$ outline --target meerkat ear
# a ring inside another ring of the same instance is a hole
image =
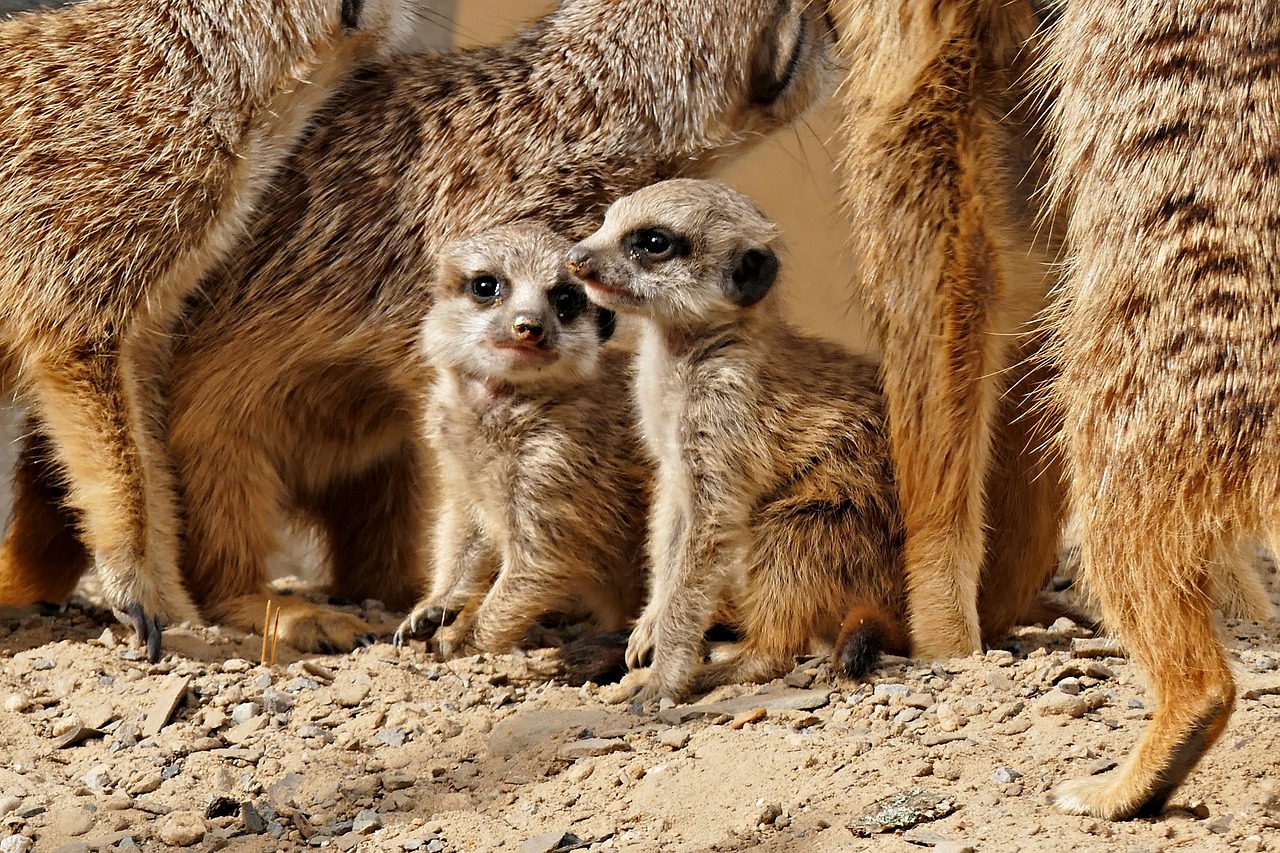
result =
[[[599,338],[602,343],[606,342],[612,338],[616,332],[617,320],[616,314],[611,310],[604,308],[597,308],[597,326]]]
[[[751,248],[739,255],[730,275],[723,283],[725,294],[731,301],[741,307],[748,307],[757,303],[766,296],[776,281],[780,266],[777,255],[769,248]]]

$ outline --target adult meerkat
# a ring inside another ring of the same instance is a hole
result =
[[[524,223],[502,227],[449,244],[439,254],[433,306],[422,325],[422,343],[437,374],[427,407],[427,434],[438,467],[435,554],[431,590],[397,631],[396,641],[449,626],[436,637],[446,655],[465,649],[504,653],[519,645],[539,616],[584,602],[598,630],[619,630],[638,614],[644,591],[644,539],[651,471],[640,445],[629,395],[629,352],[603,348],[617,326],[613,312],[594,306],[563,266],[570,242],[541,224]]]
[[[65,595],[67,581],[90,561],[98,567],[109,603],[132,620],[153,661],[159,654],[162,621],[197,619],[197,613],[178,576],[174,489],[158,421],[163,416],[157,378],[165,371],[171,326],[187,294],[235,241],[271,175],[293,146],[313,111],[355,63],[406,26],[399,0],[280,0],[270,3],[181,0],[95,0],[56,10],[31,12],[0,21],[0,256],[0,297],[7,306],[0,324],[1,375],[34,410],[65,482],[65,502],[79,514],[86,557],[54,570],[44,584]],[[33,589],[21,580],[0,586],[0,601],[25,598]]]
[[[573,248],[567,264],[595,303],[642,320],[634,389],[644,441],[657,467],[649,541],[653,578],[649,601],[632,632],[626,655],[629,667],[652,666],[640,696],[675,698],[728,683],[764,681],[785,673],[814,642],[839,640],[835,658],[850,675],[862,675],[873,665],[880,648],[906,652],[905,599],[901,570],[901,535],[876,364],[824,342],[795,333],[782,319],[773,286],[779,270],[776,229],[745,196],[715,181],[671,180],[641,190],[612,204],[599,231]],[[742,650],[726,661],[703,667],[703,637],[718,602],[726,595],[736,603]]]
[[[439,248],[454,238],[531,216],[577,238],[588,234],[610,201],[663,177],[700,173],[795,118],[821,95],[833,75],[830,26],[819,5],[803,0],[570,0],[541,22],[504,44],[451,55],[403,56],[365,68],[326,108],[324,120],[284,168],[241,250],[208,278],[179,330],[171,382],[170,446],[187,512],[183,574],[206,617],[249,631],[260,626],[269,590],[266,563],[290,507],[309,513],[328,535],[333,593],[348,598],[379,597],[394,607],[410,607],[421,592],[429,452],[420,433],[423,399],[432,374],[416,343]],[[278,596],[282,638],[301,649],[347,649],[371,628],[358,619],[296,598]],[[18,494],[17,528],[30,518],[35,542],[57,542],[58,519],[39,508],[39,488]],[[33,562],[9,562],[10,574],[38,577]]]
[[[1029,0],[832,0],[831,7],[848,73],[841,88],[844,195],[855,222],[851,243],[859,268],[858,284],[879,330],[895,472],[906,530],[905,558],[913,652],[923,657],[964,656],[998,640],[1027,612],[1053,571],[1061,523],[1063,491],[1053,455],[1042,452],[1048,434],[1031,410],[1051,370],[1029,358],[1042,344],[1027,324],[1045,304],[1057,248],[1053,221],[1035,222],[1043,169],[1035,112],[1045,99],[1030,96],[1036,14]]]
[[[1239,539],[1280,529],[1280,216],[1280,9],[1266,0],[1222,4],[1199,0],[1169,6],[1129,0],[1072,0],[1049,37],[1047,79],[1057,94],[1051,113],[1052,187],[1065,212],[1068,260],[1062,294],[1051,312],[1052,358],[1061,371],[1050,399],[1063,421],[1061,440],[1073,505],[1079,514],[1081,570],[1109,625],[1148,676],[1159,707],[1128,760],[1113,774],[1065,783],[1055,792],[1058,805],[1068,811],[1115,819],[1156,813],[1226,726],[1234,700],[1233,678],[1213,623],[1213,604],[1241,582],[1230,556]]]

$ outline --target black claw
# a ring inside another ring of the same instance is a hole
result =
[[[319,651],[323,654],[330,655],[339,653],[337,647],[326,640],[322,640],[317,643]]]
[[[160,659],[162,647],[162,625],[158,616],[151,619],[150,626],[150,632],[147,638],[147,656],[149,663],[157,663]]]
[[[145,648],[148,662],[154,664],[160,660],[162,645],[162,626],[159,617],[148,617],[142,605],[138,601],[128,605],[125,610],[135,630],[136,635],[139,641]]]
[[[377,636],[373,633],[368,633],[357,639],[357,645],[360,647],[368,647],[374,645],[377,641]]]
[[[398,628],[394,634],[392,640],[392,644],[397,647],[403,646],[405,644],[406,640],[404,636],[402,628]]]

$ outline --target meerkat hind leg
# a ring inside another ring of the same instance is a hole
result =
[[[377,640],[377,633],[368,623],[358,617],[325,605],[320,605],[289,593],[265,591],[257,594],[241,596],[218,607],[219,620],[242,631],[262,634],[268,601],[280,611],[279,624],[279,638],[298,651],[334,654],[371,644]]]

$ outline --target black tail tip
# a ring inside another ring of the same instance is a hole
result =
[[[556,678],[574,686],[580,686],[589,682],[597,684],[607,684],[619,681],[627,672],[625,653],[631,632],[623,630],[612,632],[586,635],[571,641],[558,649],[556,653]]]
[[[837,650],[837,659],[839,668],[848,678],[862,678],[875,668],[884,645],[884,639],[878,625],[865,625],[847,635]]]

